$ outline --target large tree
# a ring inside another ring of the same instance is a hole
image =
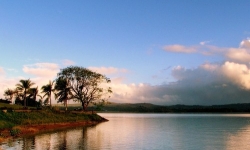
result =
[[[31,80],[29,79],[27,80],[22,80],[18,81],[21,83],[16,84],[17,90],[22,92],[23,93],[24,107],[26,107],[26,97],[28,93],[28,91],[31,87],[31,86],[35,84],[36,83],[31,82]]]
[[[80,102],[81,102],[83,110],[86,110],[87,106],[91,103],[93,103],[100,100],[101,101],[105,100],[110,97],[109,94],[113,92],[112,91],[110,87],[108,87],[106,83],[110,83],[111,82],[109,78],[108,78],[104,75],[94,72],[86,68],[82,67],[75,66],[71,66],[60,70],[59,74],[58,72],[58,79],[61,78],[67,80],[68,83],[72,93],[72,99],[76,100]]]
[[[55,88],[55,97],[58,101],[59,102],[64,102],[65,110],[67,110],[67,101],[71,99],[72,99],[72,95],[71,88],[68,83],[68,81],[64,78],[58,78],[56,79]]]
[[[41,90],[42,88],[42,93],[44,93],[43,98],[46,97],[46,99],[44,100],[49,101],[50,105],[50,108],[52,106],[51,102],[51,98],[52,94],[54,91],[54,86],[53,88],[54,84],[54,81],[51,82],[50,80],[49,83],[43,86],[42,86]]]

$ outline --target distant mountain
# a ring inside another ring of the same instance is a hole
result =
[[[204,113],[208,112],[215,113],[250,113],[250,103],[231,104],[219,105],[204,106],[200,105],[183,105],[179,104],[175,105],[167,106],[156,105],[148,103],[109,103],[102,108],[103,111],[120,112],[146,112],[165,113]]]

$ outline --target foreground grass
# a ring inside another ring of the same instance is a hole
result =
[[[21,109],[23,109],[23,106],[14,104],[10,104],[0,103],[0,108],[4,108],[16,110]],[[32,108],[34,107],[30,107],[28,108]]]

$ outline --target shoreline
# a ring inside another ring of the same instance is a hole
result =
[[[0,131],[1,136],[0,139],[0,144],[2,144],[16,138],[30,136],[38,134],[47,132],[60,130],[73,128],[78,127],[85,127],[93,125],[96,125],[100,123],[108,121],[107,119],[103,118],[103,120],[99,121],[84,121],[70,122],[54,123],[42,124],[24,125],[20,126],[16,126],[11,129],[4,129]],[[19,132],[15,134],[17,135],[12,135],[11,131],[17,131]]]

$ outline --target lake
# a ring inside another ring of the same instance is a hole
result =
[[[89,150],[185,150],[198,150],[202,149],[207,150],[221,150],[250,149],[250,114],[145,114],[123,113],[100,113],[100,115],[110,120],[109,121],[93,126],[85,127],[81,127],[59,131],[39,134],[34,136],[16,139],[0,145],[0,149],[27,150],[31,149],[38,150],[61,150],[65,149],[70,150],[84,149]]]

